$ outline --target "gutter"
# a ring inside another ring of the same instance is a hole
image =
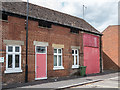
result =
[[[98,79],[98,80],[89,81],[80,83],[68,85],[69,86],[57,87],[59,88],[55,90],[68,89],[75,87],[77,87],[89,84],[98,82],[103,81],[102,79]]]
[[[99,47],[100,52],[100,73],[102,73],[102,36],[100,36],[100,41],[99,39],[100,44],[99,42],[100,48]]]
[[[25,26],[26,32],[26,59],[25,72],[25,83],[29,82],[28,81],[28,21],[29,9],[29,0],[27,0],[27,11],[26,24],[26,28]]]

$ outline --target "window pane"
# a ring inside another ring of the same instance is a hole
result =
[[[77,54],[77,50],[75,50],[75,54]]]
[[[77,65],[77,57],[76,55],[76,59],[75,57],[76,61],[75,65]]]
[[[19,55],[15,55],[15,67],[19,67]]]
[[[74,56],[72,56],[73,66],[74,64]]]
[[[54,53],[57,53],[57,49],[54,49]]]
[[[19,52],[19,47],[15,47],[15,52]]]
[[[58,49],[58,53],[61,54],[61,49]]]
[[[45,47],[37,46],[36,48],[36,52],[39,53],[46,53],[46,48]]]
[[[54,55],[54,66],[57,66],[57,55]]]
[[[72,54],[74,54],[74,50],[72,50]]]
[[[58,56],[59,64],[58,66],[62,66],[61,63],[62,59],[61,61],[61,55]]]
[[[8,55],[8,68],[12,68],[12,55]]]
[[[13,47],[12,46],[8,46],[8,52],[13,52]]]

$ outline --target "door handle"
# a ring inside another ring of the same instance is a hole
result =
[[[38,66],[37,67],[38,69]]]

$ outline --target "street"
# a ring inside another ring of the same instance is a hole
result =
[[[109,78],[102,81],[101,81],[90,83],[87,84],[74,87],[71,88],[120,88],[119,83],[120,85],[120,82],[118,82],[118,77],[112,77],[114,78]]]

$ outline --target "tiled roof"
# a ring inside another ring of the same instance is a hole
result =
[[[34,18],[41,19],[53,22],[64,25],[75,27],[81,29],[85,29],[83,30],[88,31],[100,34],[100,32],[98,31],[92,26],[84,20],[80,18],[73,16],[63,13],[53,10],[43,7],[36,5],[30,3],[29,6],[29,16]],[[12,12],[13,13],[23,15],[27,16],[26,15],[26,4],[28,3],[24,2],[3,2],[2,5],[2,11]]]

